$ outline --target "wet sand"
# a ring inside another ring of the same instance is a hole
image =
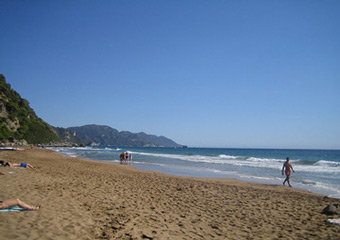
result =
[[[34,170],[19,168],[0,168],[6,175],[0,176],[1,189],[0,199],[18,198],[29,204],[42,204],[43,208],[37,211],[17,212],[0,212],[0,239],[171,239],[340,239],[340,226],[326,223],[326,218],[340,218],[321,214],[322,209],[331,203],[340,204],[340,199],[335,199],[301,190],[280,186],[257,184],[228,179],[212,179],[171,176],[159,173],[139,170],[129,166],[68,157],[49,150],[35,149],[27,149],[23,151],[0,151],[0,159],[17,163],[26,162],[35,166]]]

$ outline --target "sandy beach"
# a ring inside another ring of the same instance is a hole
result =
[[[1,176],[1,185],[0,200],[17,198],[29,204],[42,204],[43,208],[37,211],[13,212],[0,212],[0,239],[200,239],[340,239],[340,226],[326,223],[326,219],[340,217],[321,214],[322,210],[329,204],[340,204],[340,199],[335,199],[301,190],[286,187],[243,182],[231,179],[206,179],[171,176],[159,173],[139,170],[129,166],[68,157],[49,150],[35,149],[27,149],[23,151],[0,151],[0,159],[17,163],[25,162],[35,166],[34,170],[19,168],[0,168],[6,175]]]

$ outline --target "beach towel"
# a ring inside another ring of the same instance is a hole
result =
[[[15,206],[17,207],[12,207],[4,209],[0,209],[0,212],[5,212],[20,211],[32,211],[28,209],[26,209],[19,207]]]
[[[331,223],[335,224],[340,225],[340,218],[336,219],[327,219],[326,221],[327,223]]]

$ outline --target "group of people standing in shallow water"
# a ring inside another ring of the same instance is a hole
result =
[[[132,165],[132,156],[131,152],[130,154],[127,152],[122,152],[120,155],[120,163],[123,164],[127,164],[125,165],[129,164]]]

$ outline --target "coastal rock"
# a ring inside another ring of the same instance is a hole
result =
[[[339,209],[337,204],[331,204],[329,205],[325,208],[324,208],[322,212],[323,214],[332,215],[339,214]]]
[[[43,148],[48,147],[84,147],[84,145],[82,144],[78,144],[70,142],[49,142],[51,143],[43,144],[38,144],[35,146]]]
[[[13,147],[17,146],[22,147],[28,146],[28,145],[27,141],[23,139],[24,140],[17,140],[13,139],[12,141],[4,141],[0,142],[0,146],[3,147]]]

